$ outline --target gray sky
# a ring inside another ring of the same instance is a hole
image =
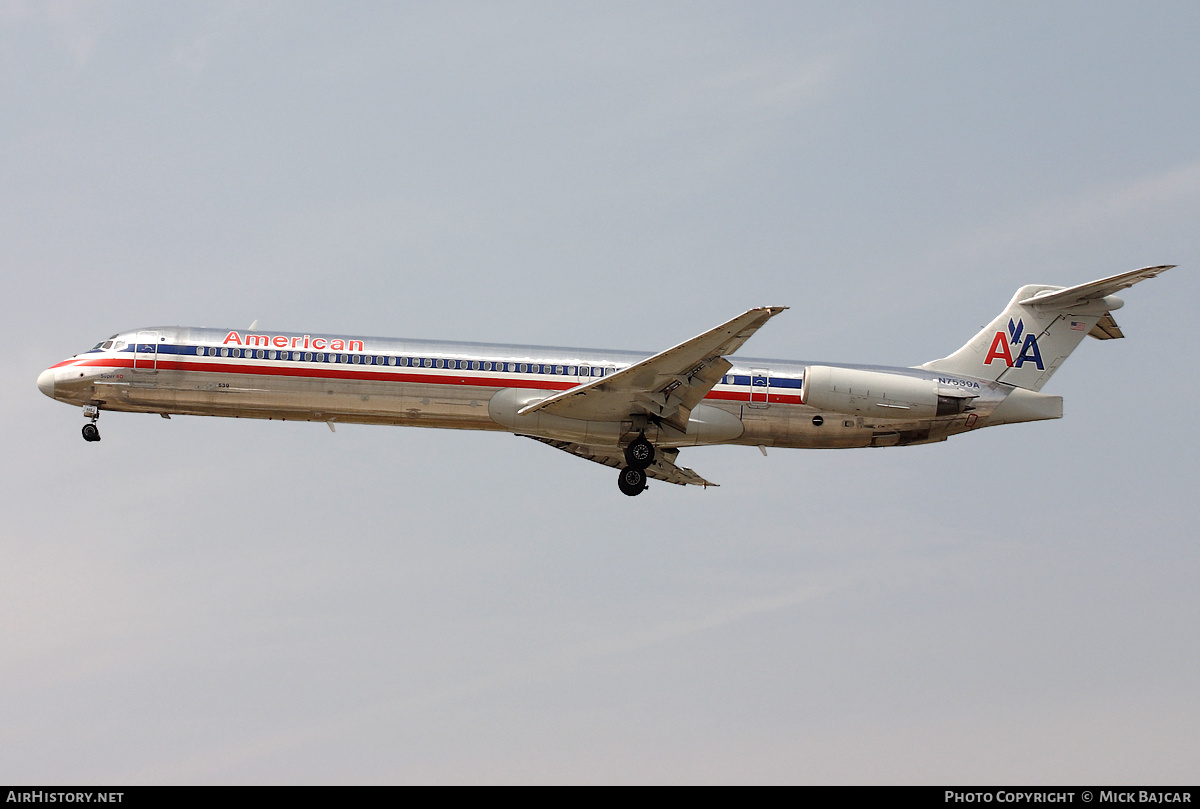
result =
[[[5,3],[0,9],[0,317],[12,380],[1,395],[9,429],[0,485],[0,782],[78,783],[441,782],[1196,782],[1200,748],[1197,445],[1189,414],[1200,394],[1194,327],[1200,290],[1200,6],[1194,3],[621,4]],[[996,428],[929,447],[833,452],[722,447],[685,450],[683,462],[723,486],[705,491],[659,484],[635,500],[618,493],[614,472],[514,436],[462,432],[105,414],[100,445],[80,440],[81,414],[38,393],[37,372],[121,329],[167,324],[306,331],[661,350],[755,305],[791,305],[748,343],[748,356],[910,365],[956,350],[1025,283],[1074,284],[1160,262],[1182,266],[1125,293],[1124,341],[1086,341],[1046,389],[1065,398],[1064,420]]]

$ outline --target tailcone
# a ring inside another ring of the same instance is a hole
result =
[[[1014,388],[988,417],[987,425],[993,425],[1062,418],[1062,397],[1043,394],[1022,388]]]

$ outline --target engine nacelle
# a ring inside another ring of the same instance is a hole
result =
[[[937,416],[955,415],[966,410],[974,397],[957,390],[942,390],[937,380],[891,373],[825,366],[810,366],[805,369],[801,399],[802,403],[814,408],[846,414],[901,421],[927,419]]]

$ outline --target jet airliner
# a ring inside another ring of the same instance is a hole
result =
[[[1124,337],[1111,314],[1124,303],[1113,294],[1174,267],[1162,264],[1071,287],[1026,285],[991,323],[951,355],[909,369],[731,357],[756,331],[787,307],[753,308],[702,334],[652,356],[631,352],[203,328],[149,327],[119,333],[39,374],[37,385],[47,396],[83,408],[85,440],[100,441],[97,423],[101,410],[309,421],[393,425],[507,431],[619,470],[618,485],[625,495],[641,494],[648,477],[681,485],[716,486],[676,460],[682,447],[718,444],[805,448],[885,447],[931,443],[983,427],[1062,417],[1062,397],[1040,393],[1043,386],[1086,335],[1103,340]]]

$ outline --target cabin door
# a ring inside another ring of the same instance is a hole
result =
[[[768,407],[769,401],[769,372],[765,369],[752,369],[751,374],[751,385],[749,406],[756,408],[764,408]]]
[[[134,349],[133,370],[151,372],[157,370],[157,359],[159,336],[157,332],[143,331],[137,333]]]

